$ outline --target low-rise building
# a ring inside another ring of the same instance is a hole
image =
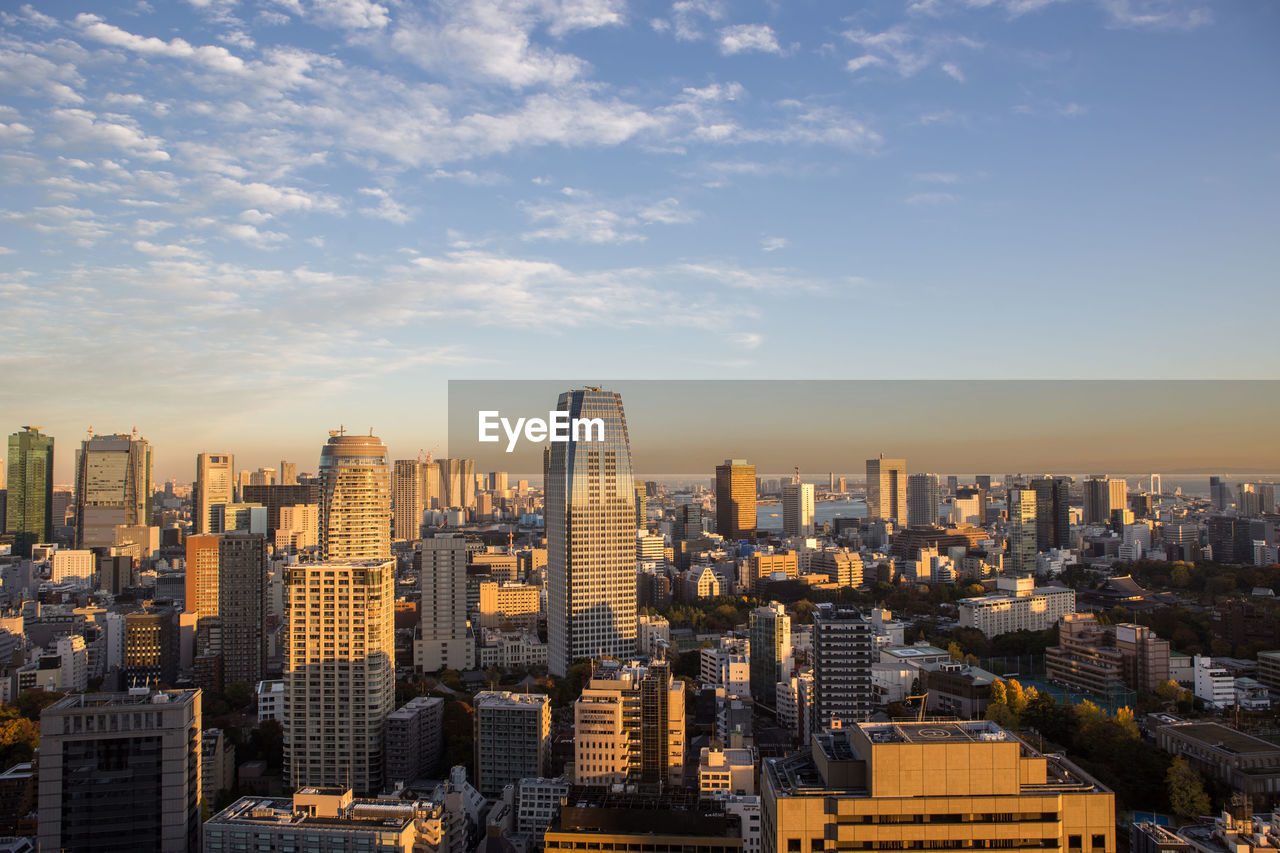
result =
[[[1206,707],[1212,710],[1222,710],[1232,707],[1235,701],[1234,679],[1225,667],[1214,664],[1213,658],[1196,655],[1193,661],[1195,669],[1194,682],[1194,693],[1197,698],[1203,701]]]
[[[1209,722],[1178,722],[1156,728],[1156,741],[1161,748],[1176,756],[1182,756],[1204,773],[1251,797],[1255,810],[1280,802],[1280,746],[1217,723]]]
[[[742,853],[743,841],[738,816],[728,811],[721,801],[700,798],[697,792],[672,787],[657,796],[631,791],[616,792],[608,788],[586,789],[575,787],[569,793],[557,819],[544,834],[544,849],[549,853],[583,850],[589,845],[599,845],[601,850],[611,850],[617,853],[649,853],[656,850],[676,851],[693,850],[703,853]]]
[[[409,784],[418,779],[429,778],[438,771],[443,748],[443,730],[444,700],[439,697],[418,696],[387,716],[385,756],[386,754],[385,787],[392,788],[398,783]]]
[[[516,832],[518,836],[531,840],[536,844],[540,844],[543,833],[559,815],[563,799],[569,792],[571,784],[563,778],[530,777],[519,780],[516,787]]]
[[[1258,667],[1257,680],[1273,691],[1280,694],[1280,650],[1260,651],[1257,656]]]
[[[1021,630],[1042,631],[1052,627],[1063,615],[1076,612],[1075,590],[1059,586],[1036,587],[1032,577],[1000,577],[997,581],[997,593],[964,599],[959,602],[959,627],[976,628],[989,637]]]
[[[284,680],[265,680],[258,682],[256,687],[257,713],[259,724],[268,720],[274,720],[283,724],[285,689]]]
[[[201,764],[202,780],[201,790],[203,799],[210,805],[216,802],[221,791],[231,791],[235,786],[235,748],[226,732],[217,728],[210,728],[203,731]]]
[[[747,748],[714,749],[703,747],[701,751],[698,771],[699,791],[705,796],[713,796],[720,792],[743,795],[751,795],[755,793],[755,778],[756,756],[754,749]]]

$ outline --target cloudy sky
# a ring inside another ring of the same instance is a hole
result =
[[[605,377],[1276,377],[1280,201],[1280,5],[1186,0],[891,0],[865,2],[682,0],[195,0],[9,4],[0,13],[0,399],[4,432],[32,422],[58,437],[61,480],[83,433],[138,429],[157,445],[157,475],[190,479],[196,450],[233,450],[246,468],[291,456],[310,468],[330,426],[374,427],[400,456],[443,441],[446,379],[600,374]]]

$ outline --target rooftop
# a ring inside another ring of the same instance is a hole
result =
[[[1255,754],[1274,753],[1280,751],[1280,746],[1252,736],[1218,723],[1208,722],[1198,723],[1179,723],[1160,728],[1176,731],[1179,735],[1197,740],[1210,747],[1237,754]]]
[[[944,721],[921,724],[899,723],[862,724],[861,729],[873,743],[963,743],[1005,741],[1014,739],[1009,733],[994,723],[986,721],[956,722]]]

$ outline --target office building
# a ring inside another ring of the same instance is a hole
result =
[[[771,709],[776,708],[776,688],[778,683],[790,677],[792,662],[791,633],[791,621],[784,606],[776,601],[751,611],[749,619],[750,665],[750,687],[753,700]]]
[[[788,536],[812,536],[814,532],[815,497],[814,485],[810,483],[789,483],[782,486],[783,533]]]
[[[75,522],[77,548],[118,546],[117,527],[145,527],[150,524],[152,513],[152,451],[149,443],[135,434],[93,436],[85,440],[76,454]]]
[[[240,682],[250,686],[257,684],[265,675],[267,648],[267,634],[266,630],[269,554],[266,535],[257,533],[234,532],[219,537],[218,570],[218,610],[220,629],[220,651],[222,655],[224,683],[228,685]]]
[[[907,523],[912,526],[929,526],[937,524],[939,515],[940,487],[938,475],[929,473],[909,475],[907,479]]]
[[[1230,504],[1230,489],[1228,484],[1224,482],[1220,476],[1210,476],[1209,481],[1210,495],[1211,503],[1214,509],[1220,512],[1225,511]]]
[[[250,850],[260,853],[351,853],[355,851],[376,851],[380,853],[456,853],[466,849],[465,825],[452,820],[444,804],[430,800],[356,799],[349,787],[308,787],[296,791],[290,798],[243,797],[211,818],[204,826],[204,853],[243,853]]]
[[[887,520],[902,524],[908,519],[907,505],[906,462],[902,459],[886,459],[882,453],[878,458],[866,460],[867,518],[873,520]]]
[[[626,665],[616,661],[603,661],[597,667],[574,707],[574,776],[577,783],[583,785],[610,785],[631,782],[680,786],[684,780],[685,728],[685,683],[672,678],[669,665],[661,662],[652,663],[647,667],[634,663]]]
[[[700,753],[698,772],[698,790],[703,797],[712,798],[728,794],[755,795],[755,775],[756,759],[755,750],[748,748],[734,748],[724,749],[702,747]]]
[[[386,767],[383,785],[390,790],[401,783],[407,786],[419,779],[434,778],[439,768],[443,750],[443,726],[444,700],[439,697],[418,696],[393,712],[386,719]]]
[[[201,850],[201,691],[151,691],[141,688],[127,693],[71,694],[44,709],[40,719],[39,808],[39,849],[91,853],[131,853],[142,850],[182,853]]]
[[[701,505],[691,503],[678,506],[675,510],[675,519],[672,526],[672,538],[674,543],[697,540],[702,538],[704,534],[702,523],[703,514]]]
[[[473,459],[441,459],[436,462],[438,470],[438,504],[441,509],[452,508],[471,509],[476,507],[476,484]],[[428,501],[432,495],[427,495]]]
[[[620,395],[597,388],[567,391],[558,398],[557,410],[568,412],[570,419],[601,419],[604,436],[592,435],[590,442],[572,434],[568,442],[552,442],[546,454],[545,508],[548,560],[547,568],[549,672],[562,678],[575,660],[608,656],[626,661],[635,655],[636,597],[635,547],[635,487],[632,474],[629,438]]]
[[[989,637],[1020,630],[1042,631],[1050,627],[1066,614],[1075,612],[1075,590],[1056,586],[1036,587],[1032,577],[1003,577],[997,578],[997,593],[964,599],[959,602],[959,627],[976,628]]]
[[[318,507],[321,502],[322,490],[319,482],[312,481],[306,483],[251,485],[244,486],[242,490],[242,502],[267,508],[265,524],[268,536],[274,536],[284,524],[283,518],[286,509],[291,507],[308,506]]]
[[[499,796],[506,785],[518,783],[521,778],[545,776],[547,772],[551,745],[551,719],[550,698],[543,694],[521,694],[502,691],[483,691],[474,696],[474,736],[476,787],[482,794],[491,797]]]
[[[647,528],[647,491],[643,482],[635,482],[635,522],[637,530],[643,530]]]
[[[726,459],[724,464],[716,466],[716,531],[727,540],[754,540],[756,533],[756,468],[742,459]]]
[[[1045,654],[1046,673],[1048,678],[1073,688],[1111,697],[1126,689],[1136,692],[1152,692],[1163,682],[1170,678],[1170,644],[1159,638],[1149,627],[1130,623],[1108,626],[1100,626],[1092,613],[1069,613],[1059,621],[1059,645],[1047,648]]]
[[[471,668],[474,651],[468,639],[467,604],[467,561],[466,540],[461,534],[424,538],[415,552],[421,591],[420,607],[421,633],[414,664],[423,672],[434,672],[447,668],[460,671]]]
[[[193,534],[187,536],[185,544],[186,561],[184,582],[185,588],[184,612],[197,614],[199,618],[208,619],[216,618],[219,613],[219,550],[220,534]]]
[[[1036,569],[1037,542],[1037,509],[1036,492],[1029,488],[1010,488],[1007,496],[1008,552],[1009,560],[1008,569],[1015,574],[1030,574]]]
[[[1083,523],[1087,525],[1104,525],[1110,523],[1113,511],[1127,509],[1127,482],[1122,479],[1115,479],[1100,475],[1094,475],[1085,480],[1084,491]]]
[[[832,850],[975,849],[1060,850],[1069,853],[1116,853],[1114,793],[1062,757],[1041,755],[1011,733],[988,721],[865,723],[813,736],[810,750],[762,765],[763,853]]]
[[[848,726],[867,719],[873,702],[872,687],[873,640],[871,623],[858,610],[822,603],[814,611],[813,634],[813,691],[811,731],[815,732],[839,725]]]
[[[88,588],[93,582],[96,574],[97,559],[95,554],[89,550],[60,549],[52,554],[50,580],[56,584],[69,583]]]
[[[1280,746],[1216,722],[1181,721],[1158,727],[1155,732],[1156,742],[1164,750],[1174,756],[1182,756],[1202,773],[1246,795],[1255,810],[1264,811],[1280,804]]]
[[[297,463],[282,460],[280,463],[278,484],[282,486],[297,485]]]
[[[1071,547],[1069,490],[1072,479],[1068,477],[1055,477],[1047,475],[1032,479],[1030,486],[1035,491],[1036,515],[1036,551],[1047,551],[1054,548],[1066,550]]]
[[[213,524],[213,506],[235,503],[235,479],[234,456],[226,453],[198,453],[197,466],[192,505],[192,533],[205,534],[215,532]]]
[[[125,615],[124,658],[124,676],[127,687],[172,685],[176,682],[179,666],[179,638],[177,614],[172,607],[147,606]]]
[[[285,575],[289,615],[285,665],[284,757],[286,782],[294,787],[343,785],[368,794],[381,789],[384,764],[384,725],[394,703],[394,560],[304,562],[290,567]]]
[[[565,797],[566,804],[543,835],[543,848],[549,853],[568,853],[600,844],[600,849],[624,853],[649,853],[655,850],[706,853],[743,853],[744,843],[740,816],[728,811],[728,804],[721,800],[701,799],[697,791],[667,788],[660,793],[625,793],[621,795],[607,790],[573,787]]]
[[[53,495],[54,460],[54,438],[41,433],[38,427],[24,426],[21,430],[8,437],[6,467],[7,477],[3,524],[5,533],[13,536],[12,553],[21,558],[30,558],[33,545],[52,541],[54,532]],[[61,526],[62,518],[56,521]]]
[[[299,504],[279,507],[278,524],[274,531],[274,546],[278,554],[294,554],[317,546],[319,542],[319,504]]]
[[[340,431],[331,431],[329,440],[322,450],[319,473],[321,492],[319,520],[321,553],[324,560],[353,561],[385,560],[391,557],[391,472],[386,448],[376,436],[348,435]]]

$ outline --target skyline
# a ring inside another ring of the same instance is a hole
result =
[[[390,413],[433,429],[446,375],[484,378],[576,373],[589,353],[593,369],[612,376],[791,377],[811,372],[906,377],[1274,376],[1277,249],[1268,224],[1280,218],[1280,116],[1255,108],[1276,76],[1276,7],[1156,0],[872,3],[843,17],[824,4],[514,0],[452,0],[425,8],[372,0],[218,0],[164,5],[129,0],[94,5],[54,2],[0,12],[0,178],[7,186],[0,222],[0,412],[63,437],[138,427],[161,446],[179,429],[210,450],[244,427],[286,451],[360,413]],[[1247,358],[1193,320],[1228,318],[1233,339],[1251,341]],[[1019,357],[1015,346],[1046,346],[1045,357]]]

